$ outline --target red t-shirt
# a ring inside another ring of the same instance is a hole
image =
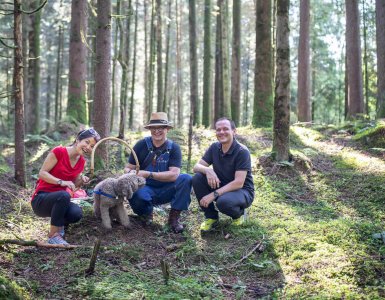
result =
[[[71,166],[70,159],[66,147],[58,146],[53,149],[52,152],[57,158],[57,162],[55,166],[49,171],[50,174],[64,181],[74,181],[80,173],[84,170],[85,160],[81,155],[74,167]],[[48,183],[42,179],[38,179],[35,190],[33,194],[32,201],[34,197],[39,191],[49,192],[53,192],[62,190],[66,190],[66,187],[55,184]]]

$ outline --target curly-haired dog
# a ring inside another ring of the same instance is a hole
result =
[[[124,227],[129,228],[130,226],[130,222],[128,217],[128,213],[123,204],[125,197],[127,200],[132,198],[134,192],[145,185],[145,178],[132,174],[125,174],[117,178],[107,178],[96,185],[94,189],[94,213],[97,217],[101,217],[103,226],[107,229],[111,229],[110,208],[115,210],[116,213],[120,222]]]

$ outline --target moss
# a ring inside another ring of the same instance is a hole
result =
[[[15,300],[26,300],[31,299],[25,289],[19,286],[16,282],[12,281],[1,275],[0,276],[0,299]]]
[[[353,138],[353,140],[360,141],[366,145],[370,147],[377,148],[385,148],[385,122],[382,121],[377,123],[370,126],[368,126],[358,131],[356,135]]]

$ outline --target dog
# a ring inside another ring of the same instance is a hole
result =
[[[124,206],[124,198],[131,199],[134,193],[140,188],[144,186],[146,182],[144,178],[133,174],[125,174],[117,178],[107,178],[96,185],[94,189],[94,213],[96,217],[101,218],[103,227],[107,229],[112,229],[110,213],[110,209],[115,212],[121,224],[126,228],[131,228],[127,210]]]

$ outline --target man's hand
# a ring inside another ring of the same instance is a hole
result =
[[[200,206],[207,208],[211,202],[213,202],[215,199],[213,193],[211,193],[203,197],[200,201]]]
[[[207,181],[209,185],[212,189],[216,189],[220,187],[220,181],[213,169],[209,168],[207,168],[206,171],[206,175]]]

